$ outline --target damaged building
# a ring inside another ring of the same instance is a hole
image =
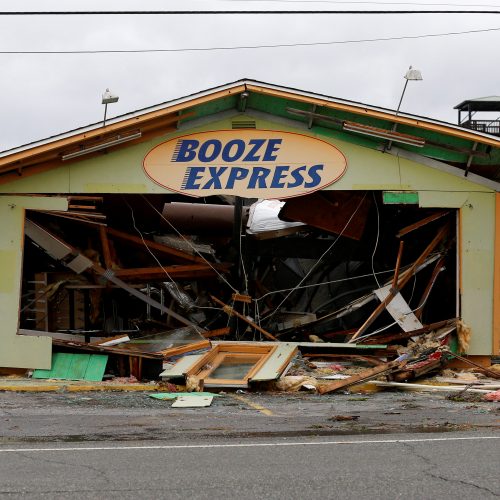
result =
[[[278,378],[298,351],[307,359],[360,359],[366,361],[368,374],[400,373],[393,380],[408,380],[409,372],[441,366],[440,355],[402,367],[401,347],[433,332],[437,345],[486,367],[500,352],[500,205],[499,190],[500,138],[488,132],[325,96],[248,80],[241,80],[0,153],[0,318],[0,367],[47,370],[67,361],[66,353],[86,353],[86,369],[140,378],[191,377],[207,386],[240,386]]]

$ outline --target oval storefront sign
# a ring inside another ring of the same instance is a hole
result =
[[[335,147],[327,142],[304,135],[286,132],[263,130],[220,130],[200,133],[179,137],[160,144],[151,150],[146,156],[143,163],[146,174],[156,183],[171,190],[191,196],[202,197],[217,194],[235,195],[245,197],[270,199],[294,197],[322,189],[338,180],[345,172],[347,165],[344,155]]]

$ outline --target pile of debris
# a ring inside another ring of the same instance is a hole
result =
[[[55,355],[52,370],[36,370],[36,377],[64,376],[103,377],[105,373],[115,376],[182,381],[191,391],[214,387],[265,387],[281,390],[306,386],[324,395],[375,379],[378,385],[403,383],[441,370],[456,352],[466,352],[471,332],[456,316],[457,308],[455,212],[423,208],[377,192],[326,191],[284,201],[272,200],[244,200],[233,197],[205,198],[194,203],[179,195],[115,195],[70,197],[68,212],[28,212],[25,227],[27,242],[24,259],[22,307],[20,335],[51,335]],[[490,378],[499,373],[489,370]]]

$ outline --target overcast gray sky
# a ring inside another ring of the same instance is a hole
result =
[[[500,68],[499,62],[500,30],[491,32],[423,39],[297,47],[199,52],[61,55],[26,55],[0,54],[0,92],[1,106],[0,151],[94,122],[102,119],[101,95],[107,87],[120,96],[119,102],[109,107],[109,116],[121,114],[243,78],[249,78],[395,109],[404,84],[403,76],[410,64],[421,70],[424,81],[409,83],[401,110],[456,123],[456,112],[452,107],[465,99],[500,94]],[[0,51],[19,50],[69,50],[160,49],[341,41],[500,28],[500,15],[420,15],[323,15],[129,16],[44,16],[0,17]],[[273,0],[187,0],[179,1],[141,0],[44,0],[0,0],[0,10],[74,10],[235,9],[274,10],[405,9],[500,9],[500,0],[448,0],[427,0],[397,3],[392,0],[359,2]]]

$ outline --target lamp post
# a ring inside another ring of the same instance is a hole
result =
[[[413,69],[411,65],[408,70],[404,76],[405,80],[406,80],[404,86],[398,106],[396,112],[396,116],[398,115],[408,83],[411,80],[416,81],[423,80],[420,70]],[[383,149],[383,151],[389,151],[392,146],[392,140],[390,140]],[[397,123],[394,123],[393,128],[392,126],[392,131],[395,132],[397,128]]]
[[[410,65],[409,69],[404,76],[405,80],[406,80],[404,86],[399,103],[397,109],[396,114],[398,114],[400,109],[401,104],[406,90],[407,85],[410,80],[415,81],[423,80],[420,70],[414,69]]]
[[[119,98],[119,96],[115,95],[110,92],[109,88],[107,88],[105,92],[102,96],[102,102],[105,106],[103,123],[103,127],[105,127],[106,123],[107,109],[108,104],[118,102]]]

